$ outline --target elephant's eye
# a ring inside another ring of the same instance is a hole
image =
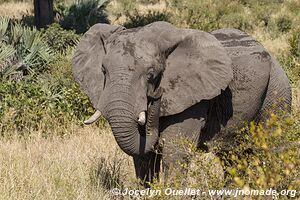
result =
[[[147,80],[149,81],[153,80],[154,75],[152,73],[148,73],[147,76]]]
[[[154,78],[154,69],[152,68],[151,67],[148,71],[147,75],[147,79],[148,81],[152,81]]]
[[[103,88],[103,91],[106,85],[106,70],[104,66],[102,64],[101,69],[104,75],[104,79]]]

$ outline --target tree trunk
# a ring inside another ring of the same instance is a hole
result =
[[[38,29],[47,27],[49,24],[53,23],[54,18],[53,9],[53,0],[34,0],[34,10],[35,20],[35,24]]]

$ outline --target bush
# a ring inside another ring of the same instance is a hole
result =
[[[219,24],[219,18],[222,17],[218,15],[218,10],[213,6],[212,2],[203,1],[200,3],[196,1],[178,1],[174,0],[170,2],[169,8],[173,11],[173,15],[172,22],[178,26],[182,27],[186,27],[208,31],[214,30],[220,27]]]
[[[267,190],[271,188],[279,192],[282,190],[297,190],[300,186],[300,155],[299,151],[300,139],[300,122],[298,118],[289,117],[279,120],[276,115],[272,114],[269,120],[263,124],[256,124],[252,123],[241,130],[236,139],[238,142],[225,150],[221,148],[216,150],[218,158],[211,153],[206,153],[199,151],[192,145],[185,145],[185,150],[189,156],[188,162],[179,163],[175,166],[179,166],[172,175],[171,179],[166,182],[155,183],[151,186],[155,189],[176,188],[180,189],[185,188],[196,188],[207,193],[201,195],[200,199],[217,198],[221,196],[208,197],[208,190],[236,189],[251,190]],[[294,198],[295,196],[299,197],[300,194],[290,194],[290,196],[276,196],[280,199]],[[156,199],[169,199],[169,196],[161,196]],[[251,196],[255,199],[259,199],[259,196]],[[222,167],[225,171],[225,176],[222,169]],[[295,112],[295,117],[299,114]]]
[[[262,125],[263,124],[255,125],[253,122],[246,130],[247,134],[242,136],[242,144],[228,153],[225,160],[229,161],[227,167],[227,171],[229,174],[227,184],[231,184],[233,187],[257,189],[267,189],[272,188],[278,191],[285,189],[294,190],[300,188],[300,181],[296,178],[300,176],[300,159],[299,148],[300,124],[299,119],[288,118],[280,120],[273,114],[266,124]]]
[[[61,56],[62,53],[66,53],[68,49],[75,46],[79,37],[73,32],[63,30],[58,24],[54,24],[42,32],[35,29],[24,26],[18,23],[14,23],[4,18],[0,18],[0,73],[1,77],[0,82],[0,118],[1,122],[0,129],[1,134],[11,131],[16,130],[21,134],[25,132],[30,133],[30,130],[36,130],[42,127],[42,130],[46,132],[51,131],[59,132],[63,134],[67,131],[64,126],[68,126],[69,122],[75,119],[76,121],[85,119],[93,113],[93,109],[87,96],[82,94],[78,86],[73,80],[67,55]],[[52,53],[57,50],[57,54]]]
[[[290,20],[287,16],[283,16],[277,19],[277,24],[279,31],[283,32],[287,32],[291,29],[292,25],[292,23],[291,18]]]
[[[290,51],[293,56],[298,57],[300,58],[300,27],[299,27],[293,31],[289,39]]]
[[[299,86],[300,82],[300,78],[299,80],[300,74],[300,58],[290,55],[292,54],[288,54],[286,55],[282,55],[278,58],[280,63],[284,69],[288,76],[291,84],[295,86]]]
[[[149,10],[146,14],[144,14],[136,10],[132,14],[128,12],[127,12],[126,16],[128,19],[123,25],[124,27],[129,28],[133,28],[141,26],[144,26],[153,22],[160,21],[170,21],[169,18],[169,14],[165,12],[153,11]]]
[[[47,134],[52,134],[55,132],[61,134],[67,134],[67,129],[66,128],[70,122],[74,120],[78,124],[93,113],[93,109],[87,96],[82,93],[77,85],[73,80],[68,63],[65,68],[60,65],[53,67],[50,74],[46,73],[38,75],[26,77],[24,80],[18,82],[10,81],[0,82],[0,97],[1,101],[0,108],[0,119],[2,122],[0,128],[1,135],[10,130],[18,130],[19,133],[30,133],[30,130],[42,129]]]
[[[300,78],[300,28],[296,28],[298,29],[293,30],[290,36],[288,41],[289,43],[289,51],[279,57],[279,60],[284,69],[287,73],[291,83],[295,86],[297,87],[298,86],[299,88],[300,81],[299,76]]]
[[[187,27],[207,31],[211,31],[219,28],[223,28],[227,27],[236,28],[242,29],[242,30],[251,28],[249,19],[247,13],[245,13],[243,7],[236,1],[209,1],[201,0],[201,2],[193,0],[191,1],[184,0],[184,1],[171,0],[168,7],[172,12],[172,22],[179,26],[183,27]]]
[[[67,50],[76,46],[79,40],[80,36],[74,33],[76,32],[72,31],[68,31],[63,29],[59,24],[55,23],[51,25],[45,30],[43,30],[44,35],[43,36],[46,40],[46,41],[49,46],[53,51],[54,52],[59,53],[65,55],[67,52]]]
[[[83,33],[87,31],[90,27],[97,23],[109,23],[108,16],[105,9],[107,5],[107,0],[91,0],[83,1],[85,0],[80,0],[75,3],[65,10],[61,15],[62,20],[60,22],[63,28],[68,29],[72,29],[76,31],[76,33]]]

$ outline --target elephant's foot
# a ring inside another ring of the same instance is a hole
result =
[[[162,161],[163,177],[163,183],[169,186],[178,185],[185,186],[187,185],[186,178],[187,176],[189,163],[190,163],[188,155],[184,154],[178,154],[174,155],[163,155]]]

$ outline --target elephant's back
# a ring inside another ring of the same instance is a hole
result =
[[[233,117],[230,123],[242,125],[244,121],[249,121],[255,119],[261,108],[266,94],[272,63],[272,59],[270,55],[261,44],[252,37],[245,33],[236,29],[220,29],[211,33],[221,42],[232,60],[232,65],[234,76],[233,80],[229,86],[232,91],[233,113]]]
[[[230,57],[238,57],[244,55],[248,55],[254,52],[258,52],[262,50],[264,50],[263,46],[256,40],[252,37],[246,33],[243,32],[237,29],[233,29],[225,28],[226,29],[221,29],[211,32],[221,43],[223,47],[225,47]]]

